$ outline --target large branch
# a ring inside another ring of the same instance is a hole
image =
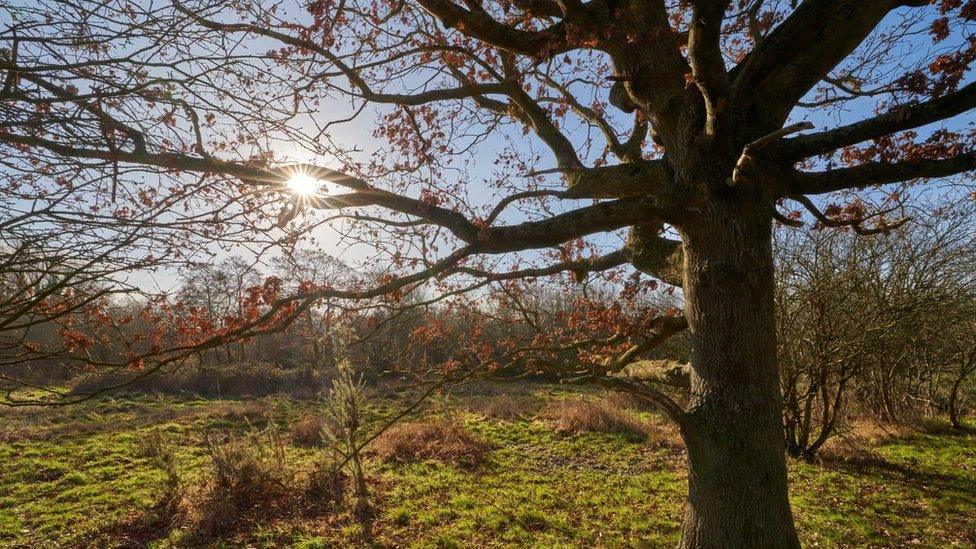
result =
[[[789,194],[819,194],[843,190],[908,181],[920,178],[931,178],[946,177],[976,170],[976,153],[969,152],[945,159],[938,159],[885,163],[879,162],[862,164],[854,167],[817,172],[794,172],[789,178],[787,185]]]
[[[419,217],[449,229],[458,237],[472,246],[476,253],[498,254],[552,246],[595,233],[613,231],[636,223],[676,219],[675,204],[655,196],[647,195],[623,198],[580,208],[540,220],[510,225],[490,226],[479,226],[453,210],[433,206],[420,200],[379,190],[312,199],[313,207],[324,209],[369,206],[378,206],[401,213]]]
[[[687,146],[702,129],[705,106],[699,91],[689,86],[684,76],[692,70],[681,51],[682,37],[673,31],[666,3],[662,1],[634,0],[618,0],[613,10],[621,16],[610,25],[617,30],[617,39],[605,46],[613,61],[616,81],[621,85],[614,85],[612,102],[628,111],[640,108],[656,134],[655,140],[661,143],[675,160],[677,165],[683,165],[692,148]]]
[[[566,172],[568,187],[565,194],[566,198],[616,198],[646,194],[667,195],[680,195],[681,191],[675,183],[673,171],[667,159],[646,161],[642,160],[634,162],[594,168],[587,168]]]
[[[564,23],[560,22],[540,31],[524,31],[499,22],[484,10],[476,6],[469,10],[455,4],[450,0],[418,0],[419,4],[446,27],[453,28],[466,35],[505,50],[537,58],[547,58],[571,48],[566,39],[566,29]]]
[[[527,222],[515,225],[493,227],[482,233],[477,248],[480,253],[501,253],[554,246],[570,240],[599,232],[605,232],[640,223],[657,221],[674,222],[680,217],[683,204],[668,196],[643,195],[604,202],[581,208],[538,221]]]
[[[292,171],[292,166],[275,170],[220,160],[213,157],[197,157],[179,153],[136,151],[112,151],[71,146],[38,137],[0,133],[0,142],[43,149],[71,158],[101,160],[161,168],[178,172],[186,172],[218,174],[239,178],[253,184],[264,185],[271,188],[282,187]],[[330,208],[376,205],[424,219],[452,230],[459,238],[470,243],[478,240],[480,227],[459,213],[418,200],[398,195],[373,187],[360,179],[338,171],[316,166],[300,165],[301,169],[311,177],[323,179],[355,190],[356,192],[312,201],[314,205]]]
[[[685,315],[679,316],[662,316],[655,319],[649,332],[642,341],[630,348],[619,356],[609,361],[606,366],[608,372],[618,373],[625,367],[638,359],[644,354],[659,347],[676,334],[688,328],[688,321]]]
[[[932,100],[908,106],[897,107],[881,115],[827,131],[801,136],[787,140],[777,147],[775,154],[784,160],[793,161],[829,152],[836,149],[946,119],[976,108],[976,83],[971,83],[954,92]]]
[[[726,0],[699,0],[692,2],[693,8],[688,40],[688,56],[692,74],[692,80],[702,93],[706,108],[706,135],[715,137],[724,110],[728,85],[728,77],[722,52],[721,41],[723,15],[730,2]]]
[[[683,264],[684,260],[682,242],[676,241],[664,238],[659,235],[662,225],[658,223],[637,224],[631,228],[626,247],[631,263],[637,270],[650,275],[670,285],[681,287],[683,283]]]
[[[600,272],[630,263],[636,269],[670,285],[681,287],[683,279],[683,254],[681,242],[659,237],[661,223],[650,223],[633,226],[626,244],[623,248],[607,254],[591,258],[562,262],[544,267],[522,269],[503,272],[493,272],[462,266],[450,269],[446,274],[461,273],[492,281],[497,281],[541,277],[571,271],[578,279],[591,272]]]
[[[551,0],[513,0],[513,5],[534,17],[561,17],[565,14],[558,2]]]
[[[189,17],[205,28],[225,33],[237,32],[254,34],[271,38],[285,44],[313,52],[323,56],[339,70],[356,88],[364,100],[376,103],[393,104],[403,106],[415,106],[438,101],[472,98],[489,94],[500,94],[505,92],[506,86],[500,83],[470,83],[458,87],[429,90],[413,94],[393,94],[376,92],[359,73],[357,67],[350,67],[335,53],[315,42],[267,28],[252,24],[238,23],[223,23],[206,18],[198,12],[189,9],[178,2],[173,2],[176,9]]]
[[[579,116],[590,124],[600,129],[607,141],[609,150],[620,159],[627,162],[641,160],[643,135],[646,135],[646,125],[640,120],[635,122],[639,127],[635,130],[643,132],[639,139],[632,137],[625,143],[621,143],[616,131],[607,118],[593,109],[582,104],[565,85],[559,83],[544,73],[539,76],[550,86],[560,91],[564,99]]]
[[[563,168],[578,168],[582,166],[572,142],[561,132],[538,102],[526,93],[518,82],[509,82],[505,91],[515,105],[524,113],[524,118],[543,142],[552,150],[559,166]]]
[[[307,176],[323,179],[356,190],[352,193],[311,199],[312,207],[329,208],[376,206],[418,217],[449,229],[459,238],[473,247],[471,253],[504,253],[551,246],[594,233],[610,231],[639,223],[656,221],[671,222],[680,217],[684,204],[680,194],[663,189],[656,193],[628,197],[576,209],[541,220],[512,225],[488,227],[468,219],[460,213],[416,199],[375,188],[360,179],[338,171],[321,167],[301,165]],[[211,157],[204,158],[169,152],[113,151],[75,147],[37,137],[0,133],[0,142],[48,150],[64,157],[109,161],[156,167],[181,172],[220,174],[237,177],[251,183],[266,185],[273,189],[283,185],[293,167],[272,170],[221,160]]]
[[[856,49],[889,12],[901,6],[920,6],[928,4],[928,0],[806,0],[782,23],[771,32],[732,72],[732,100],[737,105],[752,105],[767,112],[772,118],[770,124],[779,125],[791,111],[795,103]]]
[[[571,272],[579,278],[586,274],[593,272],[599,272],[621,266],[628,263],[630,254],[625,248],[598,257],[562,262],[544,267],[528,268],[502,272],[494,272],[462,266],[450,269],[449,273],[462,273],[490,281],[519,280],[519,279],[544,277],[564,272]]]

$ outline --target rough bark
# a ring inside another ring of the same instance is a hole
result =
[[[714,199],[701,208],[709,223],[688,223],[683,233],[686,310],[693,342],[690,408],[691,427],[685,435],[690,463],[688,503],[683,529],[682,547],[799,547],[787,492],[787,480],[776,351],[773,296],[774,286],[771,241],[771,201],[762,203],[744,194]]]
[[[959,374],[954,381],[949,396],[947,405],[950,422],[953,428],[960,430],[965,430],[965,426],[961,422],[958,410],[958,400],[960,389],[967,376],[976,370],[976,348],[968,354]]]

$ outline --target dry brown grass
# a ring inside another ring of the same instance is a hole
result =
[[[524,419],[530,417],[536,413],[540,406],[537,399],[521,396],[500,395],[487,397],[471,398],[466,404],[467,409],[488,418],[506,421],[512,421]]]
[[[642,421],[643,428],[646,434],[646,442],[652,446],[670,449],[679,454],[684,453],[684,444],[677,426],[648,401],[630,393],[614,391],[608,393],[602,400],[605,405],[613,409],[624,411],[647,412],[653,413],[649,419]]]
[[[343,505],[349,482],[345,474],[330,467],[333,463],[326,462],[308,470],[289,459],[283,438],[273,426],[263,430],[253,430],[243,435],[208,435],[204,440],[209,466],[204,477],[191,483],[187,482],[176,464],[175,443],[159,431],[153,431],[138,444],[136,456],[148,459],[149,463],[164,473],[165,484],[156,505],[147,513],[135,520],[126,522],[119,536],[128,538],[132,543],[125,546],[142,546],[158,532],[175,528],[183,529],[189,536],[187,542],[192,546],[212,546],[217,540],[228,539],[248,531],[256,524],[267,520],[322,517]]]
[[[206,441],[211,467],[210,475],[203,484],[183,499],[182,519],[198,540],[206,540],[224,536],[251,522],[271,509],[283,509],[297,506],[300,494],[289,487],[293,480],[294,472],[287,462],[281,437],[274,429],[263,432],[250,433],[242,437],[220,440],[209,436]]]
[[[601,399],[611,407],[626,410],[641,412],[659,412],[658,408],[646,399],[631,393],[616,391],[610,391]]]
[[[641,440],[647,440],[650,434],[648,425],[606,399],[595,399],[576,397],[559,399],[542,410],[540,417],[553,423],[555,430],[561,434],[578,434],[586,432],[618,433]]]
[[[491,447],[489,443],[469,433],[460,422],[452,418],[441,418],[436,420],[421,422],[406,422],[395,425],[386,431],[371,444],[371,452],[381,460],[390,461],[414,462],[429,460],[465,467],[474,467],[484,462]]]
[[[888,441],[909,436],[917,431],[909,426],[883,423],[873,420],[857,420],[839,430],[836,435],[827,440],[817,453],[816,459],[826,462],[857,462],[872,461],[880,459],[875,451],[876,447]]]
[[[324,440],[323,435],[323,430],[325,426],[320,414],[312,412],[306,412],[301,415],[289,423],[288,429],[291,440],[296,446],[311,447],[317,447],[322,445]]]

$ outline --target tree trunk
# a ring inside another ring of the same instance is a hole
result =
[[[958,430],[964,430],[964,427],[960,419],[958,411],[958,398],[960,389],[965,379],[976,367],[976,348],[967,355],[959,374],[953,382],[947,404],[950,422],[952,427]]]
[[[771,243],[771,204],[760,205],[753,196],[751,203],[721,198],[700,208],[708,223],[688,223],[689,229],[683,231],[686,311],[692,336],[692,397],[689,409],[692,425],[685,434],[690,464],[688,502],[680,547],[800,547],[789,502],[774,317],[774,282]]]

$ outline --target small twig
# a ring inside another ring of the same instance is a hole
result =
[[[903,217],[891,223],[886,223],[882,221],[879,225],[871,229],[864,228],[863,223],[867,218],[854,220],[842,220],[832,219],[818,209],[811,199],[803,195],[791,195],[790,198],[802,204],[819,222],[825,226],[834,228],[841,227],[851,227],[858,235],[867,236],[886,233],[903,225],[909,221],[910,217]],[[890,212],[891,210],[878,213],[874,217]]]
[[[778,210],[774,209],[772,214],[774,219],[783,225],[796,228],[800,228],[804,226],[804,224],[801,220],[788,218],[780,212]]]

